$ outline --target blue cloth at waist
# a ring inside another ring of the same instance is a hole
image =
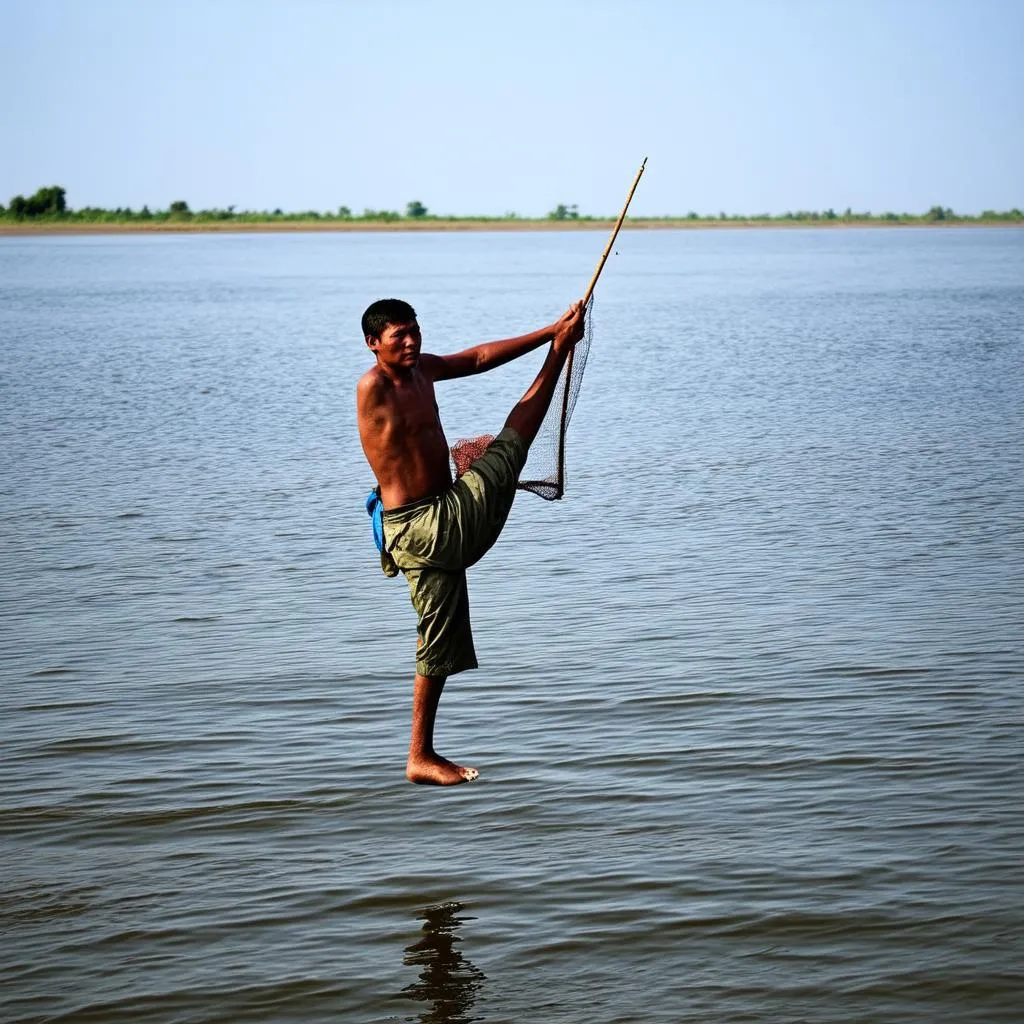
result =
[[[378,551],[383,553],[384,545],[383,516],[384,508],[378,491],[375,487],[368,495],[366,501],[366,510],[371,520],[373,536]]]

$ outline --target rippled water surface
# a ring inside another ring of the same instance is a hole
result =
[[[361,502],[371,482],[354,431],[353,384],[368,362],[357,319],[372,298],[397,293],[418,307],[427,347],[442,351],[547,323],[583,288],[604,240],[598,234],[332,235],[0,239],[0,594],[0,786],[2,1019],[27,1022],[557,1022],[1002,1021],[1021,1020],[1024,607],[1024,231],[910,230],[627,232],[598,289],[593,347],[570,438],[568,496],[558,504],[521,494],[503,538],[469,578],[481,670],[452,678],[439,713],[440,749],[482,768],[480,783],[444,791],[403,782],[415,633],[405,585],[380,575]],[[484,377],[439,386],[449,439],[497,428],[539,364],[539,352]]]

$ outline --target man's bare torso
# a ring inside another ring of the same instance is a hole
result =
[[[380,487],[384,508],[390,509],[443,492],[452,483],[448,444],[439,418],[433,382],[417,364],[408,373],[389,375],[374,365],[362,378],[358,387],[358,423],[363,450]]]

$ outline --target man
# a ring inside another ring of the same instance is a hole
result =
[[[376,362],[360,379],[357,389],[358,426],[364,452],[378,483],[377,496],[383,507],[382,569],[389,575],[405,574],[419,622],[411,740],[405,775],[412,783],[450,785],[477,779],[478,770],[456,764],[434,752],[433,735],[437,707],[448,676],[477,666],[470,624],[465,569],[476,562],[496,540],[506,520],[528,452],[547,411],[569,352],[584,333],[582,303],[576,302],[556,323],[527,335],[477,345],[450,356],[421,353],[421,334],[414,309],[402,300],[386,299],[373,303],[362,316],[362,331]],[[549,342],[550,347],[540,372],[508,417],[503,430],[471,468],[453,482],[449,464],[449,446],[440,422],[433,383],[479,373],[498,367]]]

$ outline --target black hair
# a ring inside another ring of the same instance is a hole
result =
[[[415,309],[408,303],[399,299],[390,298],[377,300],[370,305],[363,314],[361,322],[362,332],[364,337],[370,336],[379,339],[389,324],[408,324],[416,319]]]

